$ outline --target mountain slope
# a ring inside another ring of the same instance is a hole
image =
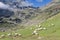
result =
[[[0,9],[1,12],[0,14],[2,13],[3,16],[0,18],[0,40],[60,40],[60,2],[57,2],[58,3],[54,2],[54,5],[51,6],[46,6],[46,7],[40,9],[40,8],[32,7],[32,6],[26,7],[24,6],[23,9],[13,8],[11,11],[9,9],[7,10],[5,9],[3,10],[3,9]],[[34,34],[32,34],[35,29],[40,28],[39,25],[41,25],[41,28],[47,28],[43,30],[43,29],[39,31],[37,31],[38,35],[34,35]],[[15,36],[15,33],[22,34],[22,36],[19,36],[17,35],[17,36]],[[13,12],[14,14],[10,16],[10,13],[12,13]],[[1,38],[1,35],[4,35],[4,37]],[[11,34],[10,36],[8,34]],[[9,17],[7,18],[8,15]],[[6,14],[3,14],[6,13]],[[7,14],[7,17],[6,14]],[[11,11],[13,11],[11,12]],[[51,4],[50,4],[51,5]],[[47,8],[46,7],[47,7]],[[43,10],[42,9],[43,9]],[[1,10],[2,10],[2,11]],[[8,12],[7,11],[8,11]],[[8,14],[9,13],[9,14]],[[5,16],[4,15],[5,15]],[[5,16],[6,16],[6,17]]]
[[[46,28],[46,30],[42,30],[38,31],[40,37],[44,37],[40,39],[41,40],[60,40],[60,13],[48,19],[44,22],[40,24],[36,24],[39,25],[40,25],[44,28]],[[33,31],[37,28],[39,27],[37,26],[36,28],[36,25],[32,25],[34,26],[26,27],[28,29],[23,29],[17,32],[23,34],[24,36],[25,38],[26,36],[25,40],[29,40],[27,39],[33,40],[40,40],[38,39],[37,38],[38,36],[30,36]],[[24,40],[23,37],[22,40]],[[32,37],[32,39],[30,38]],[[53,24],[53,25],[52,26],[52,24]],[[32,28],[34,29],[31,29]],[[27,30],[28,30],[28,31],[27,32]]]
[[[23,29],[19,29],[10,31],[4,32],[0,32],[0,36],[2,34],[4,34],[8,37],[1,38],[1,40],[11,40],[15,39],[13,40],[29,40],[27,39],[32,40],[60,40],[60,13],[48,19],[44,22],[40,24],[36,24],[39,25],[40,25],[44,28],[46,28],[46,30],[42,30],[38,31],[39,35],[39,36],[38,35],[36,36],[37,35],[33,36],[32,33],[36,28],[37,28],[39,27],[35,25],[27,27]],[[23,37],[14,37],[14,33],[16,32],[19,33],[23,35]],[[11,38],[7,36],[8,33],[12,33],[13,35]],[[37,37],[43,37],[41,39],[37,39],[39,38]],[[52,25],[53,24],[55,25]],[[34,29],[31,29],[32,28]],[[13,39],[12,39],[12,38],[13,38]]]
[[[2,14],[7,15],[7,16],[10,15],[10,10],[13,12],[13,15],[8,18],[3,18],[3,20],[0,20],[0,24],[3,22],[3,25],[4,23],[8,23],[13,25],[15,24],[16,25],[28,26],[29,25],[30,26],[30,25],[35,25],[43,22],[49,18],[57,14],[60,12],[60,4],[59,4],[60,2],[58,2],[56,3],[56,2],[54,2],[54,5],[51,4],[50,5],[53,5],[49,7],[47,6],[45,7],[44,5],[44,8],[41,8],[41,9],[39,7],[33,7],[33,6],[22,6],[22,7],[19,7],[23,9],[19,9],[19,8],[13,8],[13,7],[11,9],[9,7],[8,12],[6,10],[7,10],[7,9],[4,9],[4,10],[1,9],[2,10],[1,12],[2,12]],[[8,3],[8,1],[11,3],[11,1],[7,0],[4,1],[4,0],[1,0],[4,3],[5,2]],[[12,1],[12,4],[14,4],[15,1],[14,2]],[[47,9],[46,7],[48,7]],[[57,4],[55,5],[55,4]],[[45,8],[45,9],[44,8]],[[43,10],[42,10],[43,9]],[[5,12],[6,11],[6,12]]]

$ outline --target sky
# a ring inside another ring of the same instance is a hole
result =
[[[53,0],[26,0],[29,2],[33,4],[33,6],[37,7],[46,5],[47,4]]]
[[[9,8],[9,5],[3,4],[5,3],[0,2],[0,8],[7,9]]]
[[[31,5],[35,7],[40,7],[45,5],[52,1],[53,0],[25,0],[27,1],[22,1],[20,5],[23,6],[31,6]],[[2,2],[0,2],[0,8],[4,8],[5,9],[10,8],[10,5],[5,4]]]

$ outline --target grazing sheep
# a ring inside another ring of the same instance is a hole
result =
[[[46,30],[46,28],[42,28],[45,30]]]
[[[21,34],[15,33],[14,37],[15,35],[15,37],[18,36],[23,36]]]
[[[40,28],[41,26],[42,25],[37,26]]]
[[[15,35],[15,37],[18,36],[18,33],[15,33],[14,37]]]
[[[12,36],[13,35],[9,33],[8,36]]]
[[[0,36],[0,38],[4,38],[6,36],[4,34]]]
[[[37,31],[39,31],[43,29],[42,27],[40,28],[34,29]]]
[[[54,26],[54,24],[50,24],[53,26]]]
[[[21,37],[23,35],[19,34],[17,35]]]
[[[36,29],[35,31],[34,29],[33,33],[37,33]]]
[[[34,35],[38,35],[37,31],[35,29],[32,34]]]
[[[37,34],[37,31],[35,29],[32,34],[35,35],[36,32]]]
[[[38,35],[38,33],[31,33],[34,35]]]

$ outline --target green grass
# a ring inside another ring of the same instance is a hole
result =
[[[44,22],[39,25],[42,25],[42,27],[46,27],[48,29],[39,31],[38,30],[39,36],[43,37],[41,40],[60,40],[60,13],[50,18]],[[32,25],[34,26],[27,27],[24,29],[19,29],[16,31],[15,32],[22,34],[22,37],[8,37],[8,36],[5,38],[1,38],[0,40],[39,40],[37,38],[38,36],[34,35],[36,36],[31,36],[33,31],[34,31],[34,29],[38,28],[35,26],[37,25]],[[0,35],[4,34],[7,35],[8,33],[12,33],[14,36],[14,31],[9,32],[9,31],[5,32],[0,32]],[[54,24],[54,26],[50,25],[53,24]],[[31,29],[32,27],[33,29],[32,31]]]
[[[60,15],[59,13],[58,15],[57,15],[53,17],[52,17],[40,25],[42,25],[42,26],[47,28],[47,31],[45,31],[49,33],[47,34],[54,32],[52,31],[56,31],[58,33],[58,34],[55,34],[56,35],[57,35],[59,34],[59,35],[60,37],[60,32],[59,32],[58,32],[60,29],[60,17],[59,19]],[[54,24],[54,26],[50,25],[53,24]]]

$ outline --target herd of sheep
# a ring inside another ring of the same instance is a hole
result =
[[[32,32],[32,35],[39,35],[38,31],[45,30],[47,30],[47,28],[43,27],[40,25],[36,25],[37,28],[33,30],[35,31]],[[0,38],[5,38],[6,36],[9,37],[18,37],[16,36],[21,37],[22,37],[22,34],[16,33],[14,33],[14,35],[10,33],[6,34],[8,35],[1,34],[3,35],[0,35]],[[38,38],[39,39],[41,39],[40,35]],[[50,24],[53,26],[54,26],[54,24]],[[32,30],[34,29],[32,28],[31,28]]]

